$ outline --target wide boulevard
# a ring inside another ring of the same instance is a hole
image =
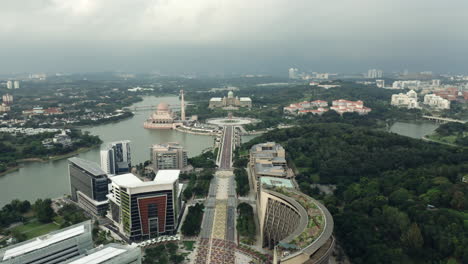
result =
[[[200,242],[195,263],[201,264],[212,263],[234,263],[235,259],[234,254],[236,245],[235,238],[235,222],[236,206],[237,202],[236,198],[234,177],[232,170],[232,159],[234,126],[225,126],[223,132],[222,143],[220,153],[219,167],[214,178],[211,183],[208,197],[205,203],[205,212],[200,235]]]

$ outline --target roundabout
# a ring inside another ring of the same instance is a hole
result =
[[[225,117],[223,118],[216,118],[208,119],[205,123],[221,126],[231,125],[236,126],[241,126],[249,124],[261,122],[259,120],[251,118],[233,117]]]

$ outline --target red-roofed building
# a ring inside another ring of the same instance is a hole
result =
[[[339,100],[335,100],[332,102],[332,106],[330,109],[335,111],[341,115],[344,113],[349,112],[354,112],[358,113],[362,115],[368,114],[371,110],[371,108],[365,107],[363,101],[359,100],[360,101],[352,101],[341,99]]]

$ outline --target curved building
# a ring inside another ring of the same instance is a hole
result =
[[[264,184],[262,184],[257,202],[258,213],[262,243],[263,247],[272,249],[274,253],[273,263],[285,263],[289,264],[304,263],[328,263],[329,257],[333,250],[334,244],[334,239],[332,235],[334,225],[332,216],[326,208],[320,203],[314,199],[292,188],[286,188],[283,183],[281,187]]]

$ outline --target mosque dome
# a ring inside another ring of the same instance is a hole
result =
[[[229,91],[228,94],[228,98],[233,98],[234,97],[234,93],[231,91]]]
[[[169,109],[169,105],[167,103],[163,102],[159,104],[158,103],[157,110],[158,111],[168,111]]]

